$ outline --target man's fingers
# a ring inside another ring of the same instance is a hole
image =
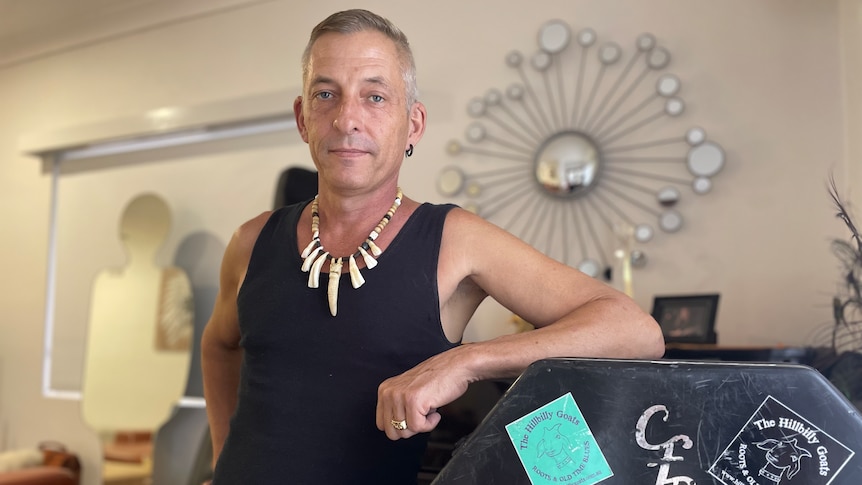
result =
[[[433,430],[439,423],[441,419],[441,415],[435,410],[426,415],[422,416],[422,420],[419,428],[422,428],[415,431],[419,432],[429,432]]]
[[[376,411],[376,420],[377,428],[384,432],[388,438],[394,440],[411,437],[419,433],[430,432],[439,424],[441,417],[436,408],[427,406],[423,407],[409,398],[401,392],[395,391],[390,382],[384,382],[379,389],[378,401]]]
[[[441,417],[438,412],[433,411],[427,415],[419,413],[405,413],[410,415],[408,419],[399,420],[397,416],[388,420],[389,428],[384,430],[389,438],[395,440],[405,438],[409,438],[417,434],[431,431],[439,424]]]

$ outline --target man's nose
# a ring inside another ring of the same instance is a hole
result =
[[[361,102],[353,99],[346,99],[341,102],[336,119],[333,122],[333,126],[338,130],[346,134],[348,134],[359,131],[361,127],[363,119],[363,112],[361,108]]]

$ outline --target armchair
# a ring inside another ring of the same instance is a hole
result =
[[[13,451],[0,453],[0,485],[79,485],[81,464],[77,456],[69,452],[61,445],[53,443],[41,444],[38,449]]]

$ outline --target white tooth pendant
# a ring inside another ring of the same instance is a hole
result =
[[[330,262],[328,288],[327,293],[330,312],[332,316],[336,316],[337,314],[338,287],[342,269],[342,263],[341,258],[332,258]]]
[[[302,252],[301,255],[302,258],[307,258],[312,250],[316,247],[314,246],[321,247],[317,245],[318,241],[318,239],[312,239],[312,240],[305,248]]]
[[[367,269],[373,269],[377,265],[377,261],[369,254],[368,254],[366,250],[360,246],[358,249],[363,259]]]
[[[379,257],[382,253],[382,251],[371,239],[367,239],[366,242],[370,248],[371,252],[375,257]]]
[[[307,286],[310,288],[319,288],[319,278],[322,266],[329,254],[325,252],[317,258],[311,268],[310,272]]]
[[[361,287],[365,282],[356,262],[354,255],[349,256],[349,271],[351,279],[351,283],[354,289]]]
[[[306,255],[303,263],[301,269],[304,272],[308,272],[315,259],[319,252],[323,249],[322,246],[317,246],[310,254]]]

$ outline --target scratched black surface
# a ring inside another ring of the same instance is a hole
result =
[[[750,481],[740,475],[741,482],[762,485],[822,484],[837,485],[859,485],[862,481],[862,416],[821,374],[809,367],[796,364],[775,364],[587,359],[549,359],[534,363],[519,377],[477,428],[462,444],[434,481],[433,485],[466,484],[531,484],[504,426],[568,393],[572,394],[615,476],[599,482],[603,485],[664,484],[735,485],[725,474],[723,482],[707,472],[718,461],[719,469],[736,466],[739,475],[738,453],[740,440],[767,442],[771,436],[752,426],[753,416],[769,397],[779,402],[849,450],[840,449],[830,441],[832,467],[825,477],[819,474],[817,444],[808,444],[799,433],[787,432],[783,436],[794,436],[812,455],[795,458],[804,466],[782,469],[794,477],[783,475],[776,481],[756,472],[767,463],[765,452],[748,442]],[[636,441],[636,426],[645,409],[661,404],[667,408],[667,420],[663,422],[664,412],[655,413],[646,424],[645,435],[647,444],[660,444],[678,435],[687,435],[694,444],[690,449],[684,449],[681,441],[675,444],[673,455],[682,459],[663,462],[663,451],[645,449]],[[836,462],[843,454],[852,456],[836,474]],[[657,479],[662,464],[667,464],[667,480]],[[730,454],[721,455],[730,446]]]

